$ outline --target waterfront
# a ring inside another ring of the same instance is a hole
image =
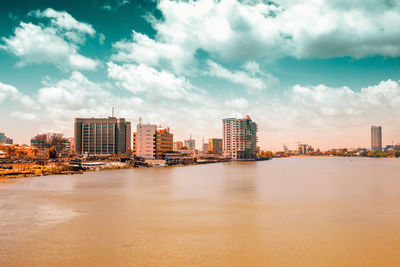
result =
[[[183,167],[145,168],[85,173],[81,175],[47,176],[30,179],[5,180],[0,182],[0,266],[60,265],[67,266],[118,266],[122,265],[151,266],[159,265],[212,266],[399,266],[400,236],[400,159],[338,158],[287,158],[256,162],[233,162]]]

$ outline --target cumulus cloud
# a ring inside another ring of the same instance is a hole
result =
[[[133,64],[128,64],[118,65],[112,62],[107,63],[108,69],[108,76],[116,81],[118,85],[136,94],[148,95],[153,98],[165,98],[169,99],[193,102],[198,100],[198,94],[200,90],[191,84],[190,81],[183,77],[175,75],[167,71],[163,70],[160,71],[152,67],[142,64],[137,65]]]
[[[33,108],[35,108],[35,104],[31,97],[22,93],[16,88],[13,86],[5,84],[0,82],[0,103],[1,103],[7,99],[10,99],[13,103],[21,105],[24,107]]]
[[[66,12],[59,12],[52,9],[47,9],[44,11],[35,11],[34,14],[40,18],[44,17],[51,18],[50,26],[45,26],[42,24],[37,25],[30,23],[20,22],[19,26],[15,28],[14,35],[7,38],[2,38],[4,44],[0,48],[9,52],[17,56],[20,60],[17,65],[22,66],[33,63],[38,64],[44,63],[53,64],[61,68],[69,68],[94,70],[98,64],[98,61],[84,56],[79,53],[79,44],[85,43],[86,35],[93,35],[95,32],[91,25],[77,21]]]
[[[273,2],[269,1],[240,1],[236,0],[216,1],[211,0],[193,1],[179,1],[161,0],[157,5],[163,16],[160,20],[148,15],[148,20],[157,32],[154,40],[144,35],[134,32],[132,40],[124,40],[114,45],[117,52],[113,59],[129,60],[154,66],[159,65],[162,60],[174,61],[180,66],[191,63],[197,51],[201,49],[206,51],[215,57],[225,60],[242,60],[291,56],[299,58],[325,58],[349,56],[355,58],[360,58],[378,55],[393,57],[400,56],[400,26],[400,6],[390,1],[370,1],[371,5],[366,4],[362,1],[339,1],[317,0],[296,1],[286,0]]]
[[[380,121],[385,122],[397,119],[400,115],[400,109],[397,108],[400,104],[400,85],[399,81],[386,80],[381,82],[377,85],[364,88],[357,92],[348,87],[332,88],[324,85],[312,86],[303,86],[297,85],[287,92],[293,112],[291,113],[297,121],[309,125],[311,124],[319,126],[328,125],[332,126],[337,125],[348,127],[352,125],[367,125],[374,121]]]
[[[230,82],[242,85],[246,88],[259,90],[263,90],[267,88],[270,84],[278,81],[272,75],[265,73],[260,70],[260,66],[254,62],[247,62],[244,66],[245,71],[232,71],[226,68],[211,60],[208,60],[207,63],[209,68],[208,75],[228,80]]]
[[[37,121],[39,120],[38,116],[34,113],[15,111],[11,113],[11,116],[18,119],[30,121]]]
[[[184,71],[188,64],[192,63],[192,57],[191,50],[182,49],[179,45],[160,42],[150,38],[147,35],[132,31],[132,40],[122,40],[114,44],[113,47],[116,52],[111,58],[116,61],[142,63],[150,66],[159,67],[161,66],[173,69],[178,72]]]
[[[42,11],[41,10],[31,11],[29,14],[38,18],[49,18],[52,25],[67,30],[74,30],[81,33],[87,34],[92,36],[96,33],[92,25],[78,21],[74,18],[68,13],[64,11],[57,11],[51,8],[47,8],[46,10]]]
[[[112,107],[114,100],[116,105],[122,101],[118,97],[113,95],[110,91],[106,89],[106,85],[93,82],[87,79],[81,72],[74,71],[68,79],[64,79],[57,82],[51,86],[41,88],[38,92],[38,101],[48,110],[52,111],[56,110],[84,112],[90,110],[97,110],[102,107],[106,106],[108,108]],[[143,102],[140,98],[135,97],[131,98],[129,97],[125,99],[134,105]]]
[[[246,99],[241,97],[242,98],[236,98],[228,100],[227,99],[224,103],[226,106],[235,110],[243,110],[247,108],[249,104],[249,103]]]

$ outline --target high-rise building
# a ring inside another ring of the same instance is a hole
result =
[[[209,140],[208,147],[210,152],[214,154],[218,154],[221,155],[222,153],[223,147],[222,143],[223,143],[222,139],[218,138],[210,138]]]
[[[189,150],[195,150],[195,140],[193,139],[192,138],[190,134],[190,138],[186,140],[184,140],[184,146]]]
[[[137,127],[137,132],[133,133],[133,152],[136,156],[148,159],[159,159],[164,158],[165,153],[173,151],[173,135],[168,128],[157,128],[157,126],[152,124],[142,124],[141,119]]]
[[[78,156],[79,154],[98,155],[127,154],[131,147],[131,123],[126,121],[124,118],[109,117],[107,118],[75,118],[74,129],[75,152]]]
[[[133,151],[134,151],[136,156],[150,159],[154,159],[155,155],[155,135],[157,127],[156,125],[147,124],[143,124],[142,125],[141,120],[137,126],[137,130],[135,134],[134,132],[134,136]]]
[[[381,126],[371,126],[371,150],[375,151],[379,151],[382,150],[382,130]]]
[[[223,153],[224,157],[230,157],[235,160],[256,159],[257,135],[257,124],[251,120],[251,119],[247,114],[243,119],[229,118],[223,120]]]

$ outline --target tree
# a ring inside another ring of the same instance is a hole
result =
[[[36,140],[36,143],[34,144],[33,145],[42,150],[49,149],[54,146],[56,150],[60,152],[64,150],[66,141],[66,138],[64,138],[62,133],[49,133],[45,134],[41,134],[37,135],[32,139]]]
[[[48,149],[48,154],[50,159],[54,159],[57,158],[57,151],[55,147],[53,145],[52,147]]]

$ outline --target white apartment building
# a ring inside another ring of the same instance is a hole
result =
[[[251,119],[247,114],[243,119],[229,118],[223,120],[223,157],[229,157],[235,160],[247,160],[256,158],[257,142],[257,124],[251,120]]]
[[[157,126],[152,124],[142,124],[141,122],[137,125],[136,140],[136,156],[145,158],[149,159],[153,159],[155,156],[155,135],[157,128]]]

